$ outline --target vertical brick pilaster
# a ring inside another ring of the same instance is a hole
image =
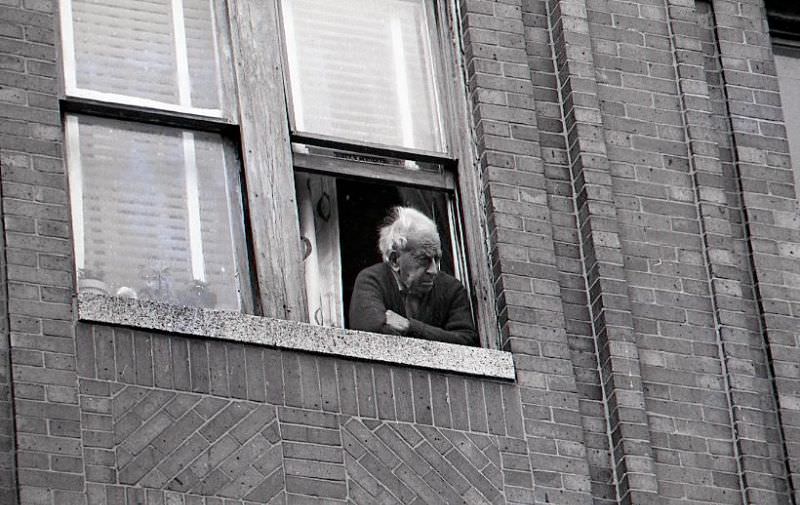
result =
[[[643,392],[640,366],[624,269],[622,250],[599,103],[585,0],[555,0],[550,3],[551,22],[564,118],[568,141],[573,190],[575,196],[582,248],[582,257],[592,309],[592,320],[607,410],[608,425],[619,503],[657,503],[659,498]]]
[[[800,288],[788,272],[800,272],[800,211],[798,207],[797,190],[787,192],[787,186],[792,186],[791,165],[784,135],[775,125],[782,126],[782,112],[778,104],[778,87],[763,0],[712,0],[722,65],[722,71],[731,120],[734,149],[734,161],[740,186],[754,287],[760,314],[761,329],[765,343],[778,411],[783,450],[793,503],[800,501],[800,447],[796,435],[800,426],[800,403],[796,400],[800,382],[794,367],[800,360],[800,344],[797,340],[800,316],[783,308],[800,298]]]
[[[0,23],[4,27],[0,55],[4,65],[0,74],[0,121],[4,126],[0,136],[0,165],[2,169],[2,195],[11,343],[11,379],[14,385],[14,406],[17,425],[16,448],[19,452],[17,480],[22,504],[83,503],[84,484],[74,338],[71,331],[62,331],[72,323],[71,299],[63,294],[72,292],[72,265],[67,188],[62,156],[61,120],[57,100],[55,29],[55,1],[24,2],[12,0],[0,8]]]
[[[709,289],[720,361],[725,381],[727,404],[732,426],[740,492],[744,503],[782,503],[785,499],[783,478],[779,474],[766,478],[761,471],[771,455],[780,452],[779,445],[770,433],[775,428],[769,424],[773,409],[765,409],[763,400],[757,406],[747,399],[768,397],[771,390],[757,371],[763,368],[762,354],[757,341],[751,346],[748,341],[756,337],[746,323],[752,316],[753,308],[748,305],[750,287],[733,252],[738,250],[732,225],[739,210],[727,195],[720,145],[713,141],[721,133],[712,122],[713,109],[709,89],[709,74],[702,76],[707,71],[714,71],[719,63],[718,42],[714,34],[704,40],[698,28],[698,17],[713,16],[704,5],[689,5],[679,0],[666,0],[676,65],[680,103],[685,124],[690,166],[704,247],[704,257],[709,279]],[[715,67],[704,70],[706,55],[715,62]],[[769,448],[766,456],[762,450],[755,450],[755,445]],[[754,408],[762,410],[762,415],[753,417]],[[704,55],[703,43],[713,48]]]
[[[543,4],[534,7],[531,2],[463,0],[460,5],[472,117],[476,133],[490,229],[494,278],[504,349],[514,352],[531,467],[543,478],[534,482],[537,499],[554,503],[590,503],[589,478],[575,380],[565,328],[564,308],[560,290],[547,181],[538,124],[531,59],[550,59]],[[493,419],[489,416],[490,433]]]

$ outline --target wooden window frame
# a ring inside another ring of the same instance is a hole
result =
[[[451,0],[431,0],[434,4],[435,29],[431,36],[440,53],[433,57],[440,82],[436,82],[445,147],[445,152],[433,152],[350,140],[291,130],[294,124],[285,41],[279,40],[280,53],[273,65],[279,72],[284,88],[283,95],[274,97],[287,103],[288,133],[292,143],[299,143],[375,156],[437,164],[444,168],[439,176],[416,173],[411,176],[405,174],[402,168],[392,171],[383,166],[379,177],[366,164],[341,161],[321,167],[327,160],[295,152],[291,154],[292,162],[288,169],[294,174],[294,170],[321,173],[332,176],[353,176],[410,185],[423,185],[431,189],[445,189],[454,191],[459,230],[454,230],[462,243],[467,266],[469,286],[482,347],[499,348],[499,332],[493,292],[490,285],[491,273],[487,252],[488,237],[479,202],[481,202],[477,171],[477,156],[471,140],[473,135],[468,123],[467,94],[460,55],[459,16],[455,3]],[[278,38],[283,39],[283,24],[278,14]],[[278,13],[280,0],[274,0],[274,4]]]
[[[307,304],[304,284],[303,257],[294,180],[296,166],[303,167],[303,159],[292,154],[292,142],[304,141],[319,145],[353,149],[371,154],[397,156],[407,159],[441,163],[458,176],[429,182],[453,189],[456,195],[481,347],[498,349],[499,333],[488,250],[489,239],[482,204],[477,155],[469,120],[469,113],[463,63],[461,59],[459,16],[455,0],[435,1],[439,27],[434,35],[441,51],[440,60],[443,93],[440,104],[447,128],[444,133],[449,150],[447,154],[408,150],[394,150],[385,146],[346,143],[336,139],[290,133],[287,99],[286,75],[278,0],[221,0],[228,21],[219,20],[221,30],[225,30],[234,74],[223,91],[233,93],[232,119],[217,114],[137,100],[109,101],[107,96],[77,91],[69,82],[71,47],[63,47],[61,108],[63,114],[79,113],[219,133],[239,143],[242,163],[244,220],[249,252],[250,286],[241,285],[242,292],[252,287],[253,299],[248,308],[254,315],[307,323]],[[70,19],[61,15],[61,29],[67,39],[72,28]],[[382,179],[402,183],[405,178],[399,173]],[[62,14],[69,0],[59,0]]]
[[[77,84],[74,31],[72,10],[73,0],[59,0],[57,13],[59,49],[58,58],[59,102],[65,136],[64,151],[69,177],[68,182],[72,204],[82,189],[74,187],[70,168],[77,160],[77,123],[71,118],[89,117],[116,120],[133,125],[147,125],[172,128],[187,132],[214,133],[220,136],[221,148],[235,152],[237,161],[240,157],[240,143],[236,103],[231,99],[222,98],[218,109],[195,107],[114,93],[109,93],[80,88]],[[234,258],[239,272],[238,286],[239,311],[247,313],[257,311],[257,301],[254,297],[252,264],[249,251],[249,233],[242,201],[233,201],[232,213],[238,210],[241,226],[232,230],[234,236],[243,242],[233,241]],[[235,85],[232,73],[223,71],[226,64],[231,68],[230,61],[224,61],[220,67],[220,86],[219,93],[221,97],[231,96]],[[215,36],[220,47],[230,46],[231,42],[227,22],[217,22]],[[229,183],[237,182],[235,193],[243,197],[246,190],[241,170],[226,174]],[[214,2],[212,15],[214,20],[227,19],[227,9],[224,2]],[[75,286],[80,290],[76,263]],[[172,5],[173,9],[181,4],[177,2]],[[220,56],[226,55],[224,51],[220,51]],[[84,223],[76,225],[83,228]]]

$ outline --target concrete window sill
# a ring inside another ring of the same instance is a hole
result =
[[[81,321],[106,323],[144,329],[220,339],[292,350],[302,351],[479,376],[511,380],[516,377],[511,353],[496,350],[327,327],[225,311],[174,306],[157,302],[125,299],[100,295],[80,294],[78,298],[78,316]]]

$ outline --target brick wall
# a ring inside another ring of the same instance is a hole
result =
[[[358,503],[376,503],[382,500],[431,503],[455,502],[459,495],[481,502],[530,503],[533,482],[517,386],[510,384],[365,363],[355,363],[236,344],[80,325],[78,336],[82,441],[87,492],[98,503],[117,503],[121,496],[148,496],[147,504],[175,498],[213,504],[224,498],[231,503],[301,502],[324,497],[327,503],[344,503],[348,497]]]
[[[517,378],[510,382],[74,321],[69,211],[57,95],[54,1],[8,0],[0,6],[0,156],[3,226],[0,286],[0,503],[63,505],[137,504],[223,505],[265,503],[751,504],[797,504],[800,437],[798,418],[800,228],[763,6],[760,0],[460,0],[459,10],[472,123],[479,156],[478,173],[488,219],[495,293],[504,349],[513,352]]]

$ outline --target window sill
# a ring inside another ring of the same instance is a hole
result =
[[[225,311],[175,306],[156,302],[125,299],[101,295],[80,294],[78,298],[78,314],[81,321],[107,323],[131,327],[227,340],[293,350],[310,352],[487,377],[514,380],[515,372],[512,355],[507,352],[445,343],[327,327]]]

